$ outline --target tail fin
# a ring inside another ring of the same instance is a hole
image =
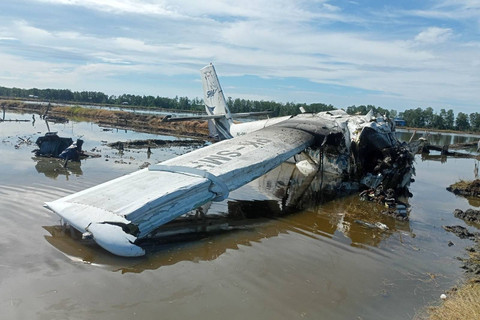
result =
[[[211,135],[217,136],[220,140],[232,138],[230,131],[230,127],[233,122],[232,119],[231,114],[227,106],[226,101],[213,65],[211,64],[201,69],[202,81],[204,93],[204,98],[205,108],[208,115],[224,115],[224,117],[209,120],[211,125],[209,126]]]

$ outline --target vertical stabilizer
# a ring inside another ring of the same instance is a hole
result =
[[[210,120],[216,130],[215,134],[220,140],[232,138],[230,131],[230,125],[232,124],[232,120],[230,112],[227,106],[226,101],[213,65],[211,64],[201,69],[202,82],[203,86],[205,108],[208,115],[224,115],[224,117]],[[211,129],[212,136],[214,132]]]

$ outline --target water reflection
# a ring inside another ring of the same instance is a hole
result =
[[[465,143],[477,142],[479,140],[480,136],[471,134],[459,133],[430,132],[426,131],[418,130],[406,130],[399,129],[397,132],[397,137],[403,141],[408,141],[414,134],[413,140],[420,138],[420,137],[427,138],[430,144],[440,146],[456,144]],[[470,151],[475,151],[476,148],[469,150]]]
[[[75,162],[69,161],[65,168],[64,165],[65,160],[54,158],[50,158],[34,157],[32,158],[35,162],[35,168],[38,173],[43,173],[47,177],[52,179],[56,179],[61,175],[66,177],[66,180],[68,180],[70,175],[79,176],[83,174],[81,167],[81,162],[77,161]]]
[[[50,233],[46,240],[73,260],[99,265],[114,271],[129,272],[141,272],[148,269],[154,269],[184,261],[191,261],[195,262],[215,259],[229,250],[236,250],[241,247],[286,233],[292,233],[315,240],[319,240],[325,237],[341,241],[355,247],[365,248],[376,246],[399,230],[410,232],[409,223],[398,221],[381,213],[385,208],[380,204],[360,201],[357,194],[347,195],[352,186],[339,180],[326,178],[320,174],[305,176],[300,173],[293,164],[286,163],[249,184],[247,188],[254,189],[254,194],[245,191],[240,194],[250,199],[230,199],[219,209],[212,208],[206,215],[192,214],[184,216],[158,229],[151,239],[143,240],[140,244],[148,251],[144,258],[127,259],[114,256],[92,243],[82,242],[79,232],[66,230],[60,226],[43,227]],[[388,227],[384,229],[376,227],[374,223],[380,223]]]

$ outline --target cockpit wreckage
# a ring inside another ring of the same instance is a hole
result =
[[[202,117],[209,120],[212,131],[221,141],[124,176],[45,204],[47,208],[59,215],[64,222],[82,233],[84,238],[89,238],[111,253],[122,256],[143,256],[146,250],[141,246],[143,240],[149,238],[161,226],[212,201],[222,201],[228,198],[230,192],[263,175],[287,161],[294,161],[299,171],[306,176],[321,174],[321,183],[325,191],[343,193],[345,189],[356,191],[363,189],[372,190],[384,189],[390,195],[408,194],[407,188],[414,173],[413,156],[406,144],[397,140],[393,123],[384,117],[375,117],[370,113],[365,116],[349,115],[341,110],[316,113],[303,113],[296,115],[234,124],[228,108],[213,65],[201,69],[207,116]],[[170,118],[176,122],[182,119]]]

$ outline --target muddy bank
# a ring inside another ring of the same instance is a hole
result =
[[[443,229],[454,234],[461,239],[468,239],[473,241],[474,245],[466,248],[468,256],[467,258],[457,258],[463,263],[462,267],[470,278],[479,279],[480,275],[480,232],[470,232],[467,228],[457,225],[453,226],[443,226]],[[468,209],[464,211],[459,209],[455,209],[453,213],[455,217],[463,220],[468,223],[480,223],[480,210]]]
[[[470,232],[467,228],[457,225],[455,226],[442,226],[445,231],[453,233],[461,239],[466,239],[475,240],[480,237],[480,235],[478,232],[474,233]]]
[[[48,108],[48,115],[51,116],[73,118],[91,121],[103,126],[119,128],[132,129],[144,132],[146,131],[161,134],[180,135],[205,138],[208,138],[208,125],[206,121],[164,122],[162,122],[163,116],[148,114],[140,114],[118,110],[93,109],[76,106],[56,106],[50,105]],[[32,112],[43,116],[47,110],[47,106],[39,104],[27,104],[16,101],[1,101],[0,106],[8,110],[14,110],[24,112]]]
[[[470,232],[467,228],[457,225],[455,226],[443,226],[443,229],[454,234],[461,239],[468,239],[474,241],[474,245],[466,248],[467,258],[459,257],[458,258],[462,263],[461,268],[465,270],[466,274],[469,279],[473,279],[480,280],[480,232]],[[449,243],[449,246],[453,245],[453,243]]]
[[[472,232],[465,227],[457,225],[453,226],[443,226],[443,229],[454,234],[461,239],[469,239],[475,243],[471,246],[466,248],[467,257],[457,257],[462,263],[461,268],[465,270],[467,277],[470,281],[476,282],[480,281],[480,232]],[[446,188],[449,191],[455,194],[468,198],[476,198],[480,197],[480,178],[472,181],[464,181],[462,180],[453,184]],[[475,225],[480,223],[480,210],[476,210],[470,208],[466,210],[455,209],[453,215],[457,218],[461,219],[470,225]],[[455,288],[451,291],[463,290],[467,290],[468,284],[459,289]],[[462,303],[466,303],[468,300],[462,299],[458,300]],[[437,314],[443,307],[435,309]],[[449,242],[449,246],[453,245],[453,243]]]
[[[179,147],[184,146],[202,147],[206,145],[206,142],[202,140],[173,140],[151,139],[145,140],[121,141],[106,144],[110,147],[117,149],[129,148],[133,149],[152,148]]]
[[[467,197],[480,197],[480,179],[477,179],[473,181],[460,181],[451,185],[447,188],[447,190],[457,195],[461,195]]]
[[[456,209],[454,212],[454,216],[463,220],[467,222],[480,223],[480,210],[468,209],[464,211],[460,210],[461,209]]]

